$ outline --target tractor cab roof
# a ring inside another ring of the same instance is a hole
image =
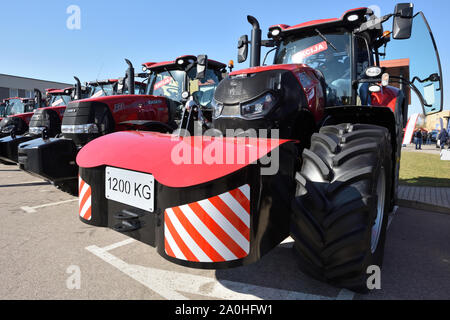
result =
[[[118,82],[120,80],[118,79],[105,79],[107,80],[103,80],[93,81],[87,82],[87,86],[95,86],[93,87],[99,86],[111,84],[114,84]],[[137,81],[135,81],[135,84],[138,85],[144,85],[145,87],[145,83]]]
[[[25,103],[30,101],[34,101],[34,98],[30,98],[16,97],[12,97],[4,99],[5,103],[6,101],[15,100],[20,100]]]
[[[71,94],[74,89],[74,87],[69,87],[62,89],[50,88],[46,89],[46,94],[49,95],[71,95]]]
[[[90,86],[95,86],[104,85],[113,84],[118,82],[118,79],[107,79],[103,80],[99,80],[87,82],[87,85]]]
[[[156,63],[152,62],[143,63],[142,66],[147,68],[149,70],[156,72],[161,71],[165,69],[169,69],[171,70],[178,69],[182,70],[184,66],[188,63],[195,62],[197,59],[197,57],[193,55],[185,55],[177,57],[174,61],[168,61]],[[219,70],[226,68],[226,65],[220,62],[214,60],[208,59],[208,67]]]
[[[284,24],[279,24],[269,27],[269,32],[268,37],[273,38],[277,38],[289,36],[295,34],[307,33],[316,30],[314,29],[325,30],[347,29],[351,31],[358,29],[361,25],[369,20],[376,18],[373,11],[369,8],[363,7],[348,10],[339,18],[322,19],[306,22],[291,26]],[[381,36],[383,32],[382,28],[373,28],[372,32],[377,33],[373,36],[377,37]]]

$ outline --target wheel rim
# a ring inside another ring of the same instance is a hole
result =
[[[371,245],[371,250],[373,254],[376,250],[378,245],[380,235],[382,228],[384,212],[385,202],[385,194],[386,186],[385,175],[385,171],[384,167],[382,167],[379,174],[377,185],[377,215],[374,224],[372,228]]]

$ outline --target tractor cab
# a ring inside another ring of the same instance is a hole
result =
[[[250,68],[234,72],[221,85],[216,92],[217,110],[221,112],[216,121],[219,127],[227,127],[221,124],[231,117],[253,119],[273,119],[277,122],[283,120],[273,116],[280,112],[280,101],[287,108],[285,98],[287,84],[277,84],[276,78],[290,70],[300,84],[299,91],[303,91],[307,105],[303,102],[299,103],[299,109],[305,109],[314,115],[315,120],[319,122],[339,106],[387,106],[391,103],[392,110],[399,94],[398,88],[405,96],[414,91],[416,104],[422,106],[424,114],[442,111],[442,73],[439,56],[432,32],[426,19],[422,12],[413,15],[413,4],[397,4],[394,13],[378,18],[370,8],[360,8],[347,11],[339,18],[316,20],[291,26],[283,24],[271,26],[268,34],[269,40],[262,40],[258,22],[254,17],[248,16],[248,20],[253,26],[251,42],[245,34],[240,39],[238,45],[238,61],[243,62],[247,59],[249,43],[251,47]],[[396,59],[409,59],[408,73],[398,75],[385,65]],[[260,66],[260,58],[261,46],[272,47],[275,54],[272,66]],[[275,98],[261,108],[253,108],[250,100],[256,101],[269,92]],[[252,88],[251,96],[247,90],[239,97],[238,90],[230,89],[233,85],[239,87]],[[317,92],[323,89],[325,97],[324,104],[320,103]],[[322,84],[315,91],[309,89],[316,82]],[[232,110],[229,107],[240,103],[240,109]],[[266,78],[267,84],[261,84],[262,78]],[[407,108],[403,106],[403,113],[407,113]],[[412,98],[406,97],[408,103]],[[415,50],[419,45],[421,50]]]
[[[36,98],[20,98],[18,97],[5,99],[5,103],[4,118],[0,122],[0,137],[8,136],[12,133],[22,134],[28,130],[28,125],[35,110],[38,108],[45,106],[40,94],[36,93]]]
[[[36,102],[31,98],[24,98],[14,97],[16,98],[11,98],[5,99],[6,102],[5,115],[10,116],[22,114],[32,112],[37,108],[41,106],[40,104],[36,104]]]
[[[226,65],[222,63],[212,60],[207,60],[207,66],[204,72],[204,76],[199,80],[197,76],[197,68],[195,68],[197,56],[181,56],[172,61],[157,63],[148,62],[143,64],[143,71],[148,73],[148,83],[145,94],[164,97],[168,100],[170,107],[170,112],[177,123],[181,119],[183,103],[183,93],[186,92],[190,94],[196,102],[203,110],[206,117],[211,121],[212,109],[211,105],[216,87],[222,79],[223,75],[226,71]]]
[[[74,87],[67,87],[69,88],[61,89],[46,89],[46,96],[47,106],[50,107],[54,107],[65,106],[71,101],[73,97]]]
[[[89,98],[94,98],[107,96],[120,95],[125,95],[129,94],[129,90],[123,77],[118,79],[111,79],[91,81],[86,83],[86,85],[90,90],[89,94]],[[141,82],[135,81],[134,94],[144,94],[146,88],[145,84]]]

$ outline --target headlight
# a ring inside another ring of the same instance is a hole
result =
[[[217,118],[221,115],[223,108],[223,104],[219,102],[214,99],[213,99],[211,103],[211,105],[213,108],[213,118]]]
[[[37,135],[43,134],[41,133],[47,128],[45,127],[30,127],[29,129],[29,133]]]
[[[80,134],[87,133],[85,134],[94,133],[99,133],[98,128],[96,124],[84,124],[82,125],[62,125],[61,127],[61,131],[62,133],[73,134]]]
[[[241,106],[241,113],[243,117],[248,118],[254,118],[261,117],[265,115],[273,108],[276,103],[276,99],[271,93],[267,93],[267,94],[256,100]]]
[[[1,131],[3,132],[1,133],[8,133],[8,134],[12,132],[14,130],[15,126],[13,125],[8,125],[4,127],[3,127]]]

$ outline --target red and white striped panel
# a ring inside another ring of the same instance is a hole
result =
[[[91,220],[91,188],[79,175],[79,213],[82,218],[86,220]]]
[[[249,254],[250,246],[250,186],[246,184],[236,189],[211,198],[184,205],[165,209],[165,251],[167,255],[182,260],[198,262],[217,262],[230,261],[244,258]]]

